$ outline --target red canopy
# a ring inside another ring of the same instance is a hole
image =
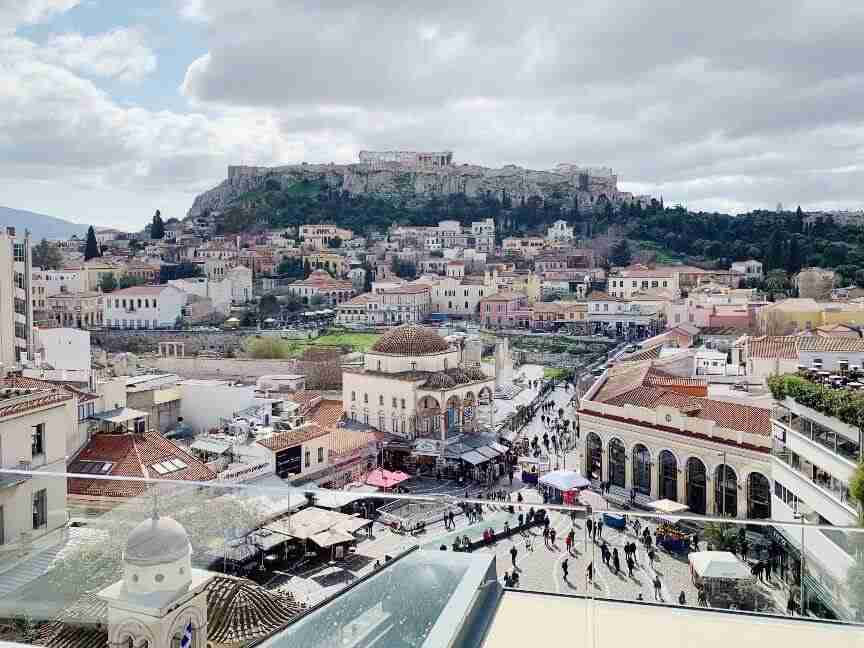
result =
[[[393,472],[382,469],[377,469],[372,471],[367,475],[366,482],[367,484],[381,488],[390,488],[410,478],[409,474],[399,471]]]

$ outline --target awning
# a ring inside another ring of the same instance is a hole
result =
[[[124,407],[106,412],[95,414],[90,418],[100,421],[118,424],[123,423],[141,418],[146,417],[147,413],[142,411]]]
[[[361,529],[370,525],[374,522],[368,519],[357,517],[351,518],[353,519],[341,521],[332,528],[351,534],[355,533]]]
[[[663,513],[670,514],[682,513],[690,509],[685,505],[669,499],[661,499],[649,503],[649,507],[656,511]]]
[[[406,473],[399,471],[393,472],[382,469],[375,469],[368,474],[366,480],[367,484],[381,488],[390,488],[395,486],[410,478]]]
[[[548,473],[539,478],[539,483],[563,492],[580,488],[585,488],[590,485],[590,481],[582,476],[578,472],[570,470],[557,470]]]
[[[222,454],[231,448],[232,443],[219,439],[198,439],[191,444],[190,449],[217,454]]]
[[[506,446],[497,442],[490,442],[488,446],[502,454],[506,454],[510,449]]]
[[[355,539],[352,535],[344,531],[337,529],[328,529],[309,538],[309,539],[320,547],[325,548],[342,543],[355,541]]]
[[[716,578],[740,580],[751,580],[753,576],[749,568],[730,552],[718,551],[702,551],[700,552],[691,552],[688,557],[689,562],[699,576],[705,578]]]
[[[502,454],[488,446],[481,446],[474,449],[476,452],[489,459],[495,459]]]
[[[475,451],[470,451],[461,455],[461,459],[473,465],[478,465],[488,461],[489,459]]]
[[[270,551],[290,539],[288,536],[282,533],[267,529],[263,529],[254,533],[249,536],[251,543],[265,553]]]

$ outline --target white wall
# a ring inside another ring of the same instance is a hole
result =
[[[183,418],[185,423],[189,424],[196,433],[202,433],[218,425],[220,418],[230,418],[234,413],[252,406],[257,402],[254,394],[255,386],[230,386],[221,381],[191,380],[179,383],[181,395],[181,407],[180,414]]]
[[[49,329],[40,329],[38,334],[43,350],[43,360],[56,369],[65,370],[85,370],[89,372],[91,359],[90,332],[85,330],[70,328],[51,328]]]

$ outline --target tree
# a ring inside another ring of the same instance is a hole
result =
[[[146,280],[142,278],[129,275],[123,275],[117,283],[117,288],[123,289],[144,284]]]
[[[610,251],[610,262],[615,266],[626,266],[630,264],[632,255],[627,239],[621,239],[614,245]]]
[[[163,239],[165,233],[164,224],[161,217],[161,212],[157,209],[153,217],[150,232],[151,239]]]
[[[117,288],[117,283],[113,273],[107,273],[101,276],[99,284],[100,289],[104,292],[111,292]]]
[[[85,247],[84,260],[87,261],[91,259],[100,257],[101,255],[93,226],[88,227]]]
[[[261,318],[271,317],[278,314],[280,310],[279,302],[275,295],[271,294],[266,294],[260,297],[258,305],[259,314]]]
[[[788,253],[786,261],[786,269],[789,275],[792,275],[798,272],[801,268],[803,263],[802,258],[802,253],[798,236],[793,236],[790,241]]]
[[[43,269],[56,270],[60,269],[63,263],[63,256],[58,246],[50,243],[44,238],[32,249],[32,263],[34,267],[38,267]]]
[[[337,236],[331,239],[330,240],[330,247],[336,249],[341,248],[341,247],[343,243],[342,239]]]
[[[768,270],[783,269],[785,265],[784,245],[783,235],[781,229],[775,229],[770,240],[766,262]]]

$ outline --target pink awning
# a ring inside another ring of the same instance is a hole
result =
[[[382,488],[391,488],[410,478],[409,474],[399,471],[393,472],[382,469],[377,469],[372,471],[367,475],[366,484]]]

